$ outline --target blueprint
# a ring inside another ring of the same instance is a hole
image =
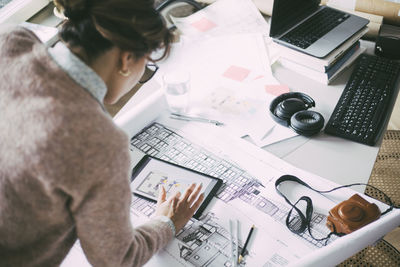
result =
[[[240,167],[205,150],[160,124],[154,123],[149,126],[136,136],[131,139],[132,149],[136,148],[149,155],[213,176],[222,179],[224,184],[218,192],[216,197],[223,202],[228,203],[236,199],[248,205],[252,206],[261,212],[266,214],[278,222],[284,225],[289,208],[279,202],[274,202],[261,194],[260,193],[261,188],[265,187],[261,181],[249,174]],[[330,233],[325,226],[326,216],[321,214],[316,213],[312,219],[314,230],[317,231],[314,235],[316,237],[323,237]],[[316,242],[306,233],[300,236],[305,239],[310,245],[318,247],[324,246],[321,242]],[[139,201],[138,209],[143,209],[147,211],[146,215],[150,215],[148,207]],[[267,185],[269,181],[263,181]],[[148,205],[152,205],[150,201]],[[134,209],[137,206],[133,205]]]
[[[400,211],[394,211],[382,217],[377,221],[343,237],[333,237],[326,243],[313,240],[307,231],[299,235],[291,233],[286,227],[285,222],[289,207],[276,192],[274,186],[275,180],[284,174],[293,174],[320,190],[326,190],[338,185],[334,183],[296,168],[239,138],[230,136],[218,127],[172,120],[167,116],[161,116],[131,137],[131,150],[133,156],[148,154],[222,179],[224,183],[198,220],[192,218],[187,224],[165,248],[152,257],[146,266],[232,266],[231,253],[230,220],[239,221],[238,250],[241,250],[250,227],[255,224],[255,230],[247,248],[244,259],[239,266],[334,266],[363,248],[373,243],[400,223]],[[313,237],[320,238],[325,236],[329,233],[325,223],[329,209],[354,194],[354,190],[346,189],[323,196],[314,193],[302,187],[290,184],[279,189],[293,202],[303,195],[311,196],[315,205],[311,223]],[[135,226],[145,223],[155,211],[155,204],[133,195],[131,207],[131,222]],[[78,241],[61,266],[89,266]],[[364,196],[370,201],[374,201],[383,211],[387,208],[384,204]],[[131,123],[145,114],[132,114]]]
[[[289,208],[282,199],[278,200],[268,197],[268,192],[277,177],[272,170],[270,177],[264,175],[261,179],[256,177],[234,162],[225,157],[216,154],[195,143],[166,126],[160,123],[152,123],[131,139],[131,151],[139,150],[149,155],[222,179],[224,184],[217,193],[214,201],[198,220],[193,219],[177,235],[175,240],[159,256],[174,265],[178,262],[184,266],[230,266],[231,262],[229,230],[226,220],[221,220],[221,214],[225,216],[228,210],[232,213],[231,217],[235,217],[243,222],[242,210],[251,208],[253,217],[248,223],[243,223],[242,227],[244,233],[249,228],[243,225],[256,224],[259,228],[259,235],[267,227],[278,226],[298,248],[299,252],[308,253],[334,241],[335,237],[331,238],[327,243],[316,241],[310,237],[309,233],[305,232],[300,235],[296,235],[285,229],[285,223]],[[155,210],[155,204],[134,195],[132,206],[132,213],[137,217],[150,217]],[[283,266],[302,255],[294,253],[287,255],[275,252],[263,260],[262,265],[269,266]],[[329,231],[325,224],[327,215],[315,212],[312,218],[313,237],[320,238],[327,236]],[[257,249],[248,251],[248,255],[242,263],[243,266],[249,261],[260,265]],[[268,241],[275,247],[284,247],[288,245],[277,236]],[[239,240],[239,252],[244,241],[242,236]],[[260,218],[265,218],[265,228],[260,223]]]

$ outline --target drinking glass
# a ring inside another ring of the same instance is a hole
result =
[[[187,112],[189,104],[190,80],[190,74],[185,71],[177,71],[175,72],[169,72],[163,75],[163,85],[164,91],[169,108],[172,113],[183,114]]]

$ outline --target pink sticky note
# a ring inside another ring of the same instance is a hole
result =
[[[249,69],[231,65],[223,74],[223,76],[227,77],[227,78],[241,82],[249,75],[250,71]]]
[[[209,20],[205,18],[203,18],[195,22],[191,23],[191,25],[201,32],[205,32],[217,26],[216,24]]]
[[[266,85],[265,87],[265,91],[270,94],[277,96],[284,93],[288,93],[289,91],[289,87],[286,85]]]

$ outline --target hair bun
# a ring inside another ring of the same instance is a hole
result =
[[[63,17],[72,20],[76,21],[85,19],[89,17],[90,17],[90,1],[86,0],[71,0],[67,1],[63,0],[54,0],[54,3],[58,12],[56,13],[62,14]]]
[[[82,20],[89,17],[90,15],[90,11],[88,7],[86,7],[83,9],[73,9],[69,7],[66,7],[64,10],[64,16],[71,20],[75,21]]]

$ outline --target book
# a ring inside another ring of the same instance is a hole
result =
[[[328,78],[332,76],[343,64],[345,64],[348,59],[359,49],[360,45],[360,41],[357,41],[357,42],[347,50],[344,53],[338,60],[331,65],[325,68],[325,72],[324,70],[323,73],[326,73],[328,76]],[[293,61],[291,60],[286,58],[282,58],[282,61]],[[301,65],[302,65],[305,67],[309,67],[300,63],[294,62],[295,63]],[[316,71],[323,72],[321,70],[318,70]]]
[[[333,65],[329,66],[329,68],[325,71],[326,75],[327,73],[328,79],[333,76],[336,72],[338,70],[350,59],[352,55],[356,53],[360,48],[360,41],[357,41],[354,45],[345,52],[344,55],[339,58]]]
[[[357,50],[338,68],[334,68],[328,72],[324,72],[316,71],[315,69],[309,68],[303,65],[287,60],[285,58],[281,58],[277,61],[284,67],[290,69],[300,74],[309,78],[325,84],[329,84],[333,80],[341,73],[351,65],[366,49],[365,47],[359,46]]]
[[[314,57],[284,46],[277,44],[279,47],[278,49],[280,50],[279,55],[280,58],[284,58],[320,72],[326,72],[335,62],[339,60],[341,56],[343,56],[345,52],[357,42],[359,41],[362,36],[368,32],[368,28],[364,26],[364,28],[354,35],[348,40],[325,57],[321,58]]]

